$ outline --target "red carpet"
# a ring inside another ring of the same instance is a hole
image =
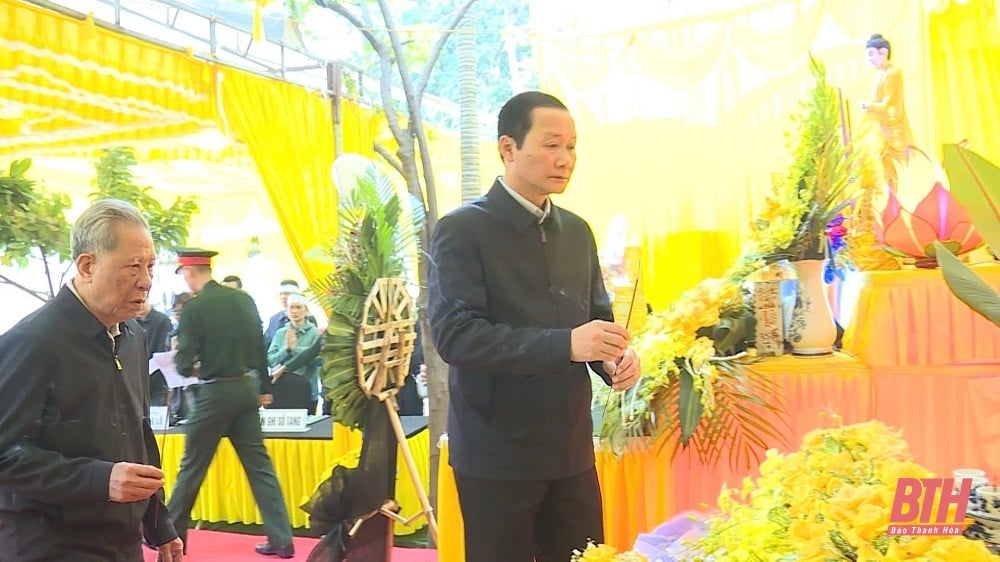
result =
[[[266,540],[264,537],[251,535],[191,529],[188,536],[189,544],[188,553],[184,558],[185,562],[224,562],[281,560],[272,556],[260,556],[253,551],[255,545]],[[393,550],[391,562],[437,562],[436,549],[414,549],[397,547]],[[296,556],[291,560],[301,562],[305,561],[309,552],[316,543],[318,539],[295,537]],[[145,548],[145,562],[156,562],[156,553]]]

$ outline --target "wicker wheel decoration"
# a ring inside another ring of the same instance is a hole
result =
[[[392,278],[380,278],[375,283],[365,301],[356,347],[356,360],[359,385],[368,397],[379,399],[385,406],[410,477],[421,504],[421,511],[408,518],[402,517],[388,503],[379,511],[384,515],[409,526],[420,517],[425,517],[433,540],[437,543],[437,525],[429,499],[423,486],[399,416],[396,395],[405,382],[416,339],[413,304],[402,279]],[[352,535],[360,525],[360,519],[348,534]]]
[[[383,278],[377,280],[366,299],[362,315],[362,322],[359,328],[356,349],[357,372],[360,386],[368,396],[383,399],[383,393],[396,393],[403,385],[407,376],[416,338],[413,304],[402,279]]]

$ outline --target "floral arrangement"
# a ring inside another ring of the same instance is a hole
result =
[[[633,551],[621,553],[609,545],[597,545],[593,543],[589,543],[583,551],[575,550],[570,562],[648,562],[647,558],[641,554]]]
[[[771,261],[831,258],[827,277],[833,278],[850,265],[848,235],[850,194],[859,159],[844,142],[838,91],[827,83],[824,66],[811,58],[814,87],[798,120],[792,163],[786,174],[776,177],[761,213],[751,226],[751,235],[741,258],[722,278],[704,280],[667,309],[650,315],[636,335],[635,346],[647,370],[642,384],[617,400],[599,396],[607,405],[599,433],[618,452],[631,436],[652,436],[655,443],[673,445],[673,454],[691,445],[702,462],[713,464],[728,450],[730,464],[748,466],[760,459],[766,449],[783,438],[773,425],[783,417],[779,394],[773,382],[752,369],[754,360],[747,344],[755,339],[752,306],[742,288],[750,276]]]
[[[726,449],[731,452],[730,463],[750,466],[750,459],[763,452],[762,444],[781,437],[766,420],[765,412],[780,416],[780,404],[774,384],[749,368],[753,360],[746,351],[747,341],[752,338],[754,319],[742,291],[741,271],[720,279],[706,279],[687,292],[670,309],[650,315],[635,341],[636,351],[650,367],[645,374],[642,383],[633,388],[630,399],[624,393],[618,401],[606,399],[611,407],[601,426],[601,435],[609,441],[614,451],[621,451],[629,437],[650,436],[661,445],[672,444],[672,456],[690,444],[704,463],[716,463]]]
[[[824,259],[843,252],[847,245],[832,246],[828,231],[833,226],[842,226],[844,218],[841,212],[852,204],[847,196],[854,183],[855,163],[858,153],[850,148],[841,120],[842,110],[838,91],[827,82],[825,69],[819,61],[810,57],[810,67],[815,83],[811,95],[803,105],[803,112],[798,118],[798,128],[794,135],[793,161],[787,173],[774,179],[771,194],[766,201],[764,211],[751,226],[751,240],[756,250],[766,261]]]
[[[406,249],[417,238],[423,219],[422,205],[414,204],[398,196],[391,180],[373,164],[355,178],[356,184],[340,201],[338,236],[310,256],[333,264],[331,273],[311,284],[309,291],[323,307],[329,319],[320,356],[323,361],[321,379],[333,406],[333,417],[339,423],[351,428],[361,428],[368,398],[357,382],[356,345],[365,302],[372,287],[379,278],[404,276],[406,269]]]
[[[813,431],[806,435],[799,450],[786,456],[770,449],[756,479],[745,478],[741,489],[723,489],[718,502],[721,514],[709,521],[707,534],[690,545],[692,549],[690,560],[769,560],[773,561],[814,560],[885,560],[966,561],[993,560],[984,543],[959,536],[888,536],[887,532],[897,480],[902,477],[925,478],[934,475],[914,461],[899,433],[876,421]]]

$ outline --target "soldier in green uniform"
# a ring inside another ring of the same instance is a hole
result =
[[[192,248],[178,250],[178,272],[182,273],[189,288],[198,295],[183,308],[178,328],[177,370],[183,375],[199,377],[204,384],[192,386],[195,394],[195,409],[185,426],[186,438],[184,455],[168,507],[172,519],[179,532],[184,534],[190,522],[190,512],[221,438],[228,436],[245,470],[256,502],[261,512],[268,541],[257,545],[256,552],[288,559],[294,556],[290,523],[283,496],[270,458],[264,446],[258,409],[271,403],[273,399],[263,338],[262,325],[255,303],[247,293],[221,285],[212,279],[211,259],[217,252]]]

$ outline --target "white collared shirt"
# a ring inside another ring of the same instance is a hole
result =
[[[506,183],[501,175],[497,179],[511,197],[527,210],[537,217],[540,225],[548,217],[551,212],[551,203],[547,196],[542,207],[540,208],[517,192],[510,186]]]

